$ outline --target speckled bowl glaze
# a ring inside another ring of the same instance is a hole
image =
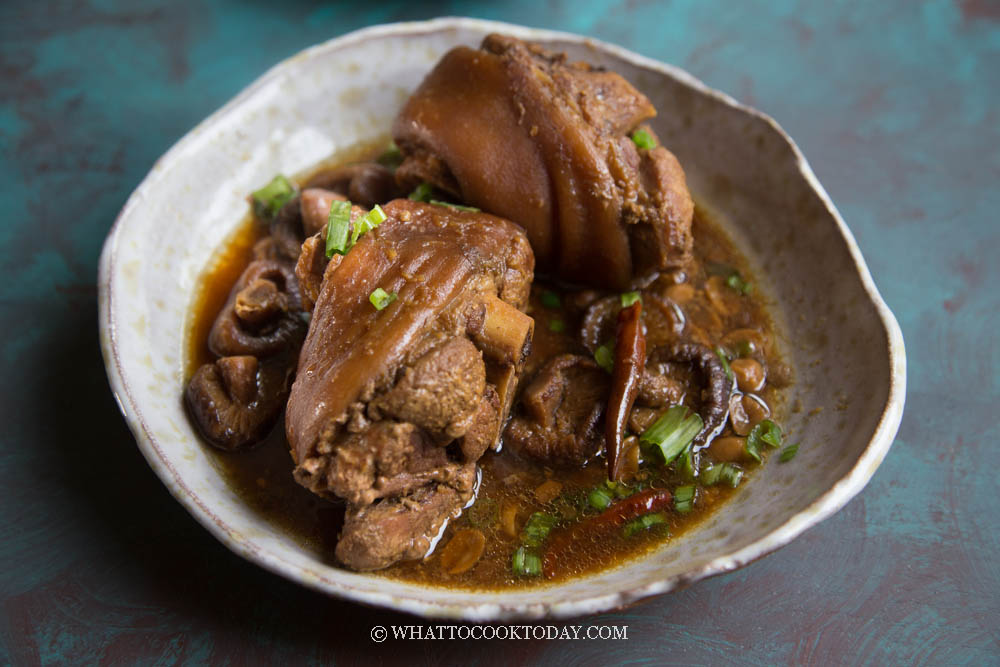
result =
[[[373,27],[312,47],[273,68],[166,152],[128,201],[104,245],[99,274],[100,336],[111,387],[146,459],[170,490],[194,517],[233,551],[271,571],[328,594],[429,616],[479,620],[573,616],[610,609],[743,566],[783,545],[845,505],[868,482],[889,449],[901,419],[905,386],[905,356],[899,326],[879,295],[852,236],[795,144],[772,119],[706,86],[681,70],[584,37],[477,20],[451,18]],[[803,408],[786,416],[784,426],[802,446],[795,461],[780,466],[774,459],[752,475],[728,505],[690,532],[643,557],[602,573],[562,584],[504,592],[474,592],[422,586],[354,573],[331,566],[243,505],[214,467],[182,408],[184,340],[198,276],[246,212],[246,194],[279,172],[296,174],[336,152],[387,133],[400,104],[444,52],[457,45],[477,45],[487,33],[496,31],[535,41],[621,73],[649,96],[660,113],[652,125],[684,165],[692,192],[722,222],[750,260],[762,289],[773,301],[786,337],[783,350],[798,379],[788,395]]]

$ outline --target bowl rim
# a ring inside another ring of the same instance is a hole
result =
[[[901,420],[905,398],[906,365],[904,341],[898,322],[880,295],[854,237],[793,139],[769,116],[709,86],[682,69],[636,53],[619,46],[577,34],[467,17],[442,17],[436,19],[383,24],[356,30],[307,48],[279,62],[194,127],[161,156],[128,199],[117,216],[103,246],[98,271],[98,296],[100,340],[111,391],[144,457],[170,492],[202,526],[233,552],[271,572],[333,596],[421,615],[476,621],[524,618],[566,618],[618,608],[647,597],[683,588],[702,579],[737,569],[778,549],[846,505],[867,484],[892,445]],[[633,65],[669,77],[721,103],[763,121],[787,143],[806,182],[819,197],[844,240],[862,284],[885,330],[890,368],[888,396],[872,438],[849,472],[817,499],[770,532],[742,548],[716,557],[700,568],[625,590],[573,600],[541,603],[498,603],[507,591],[485,591],[483,602],[470,605],[397,596],[354,588],[349,584],[327,578],[323,573],[293,565],[234,530],[193,492],[165,457],[129,387],[120,356],[118,327],[112,316],[115,291],[113,277],[119,237],[125,219],[157,183],[162,165],[197,147],[204,137],[202,130],[220,120],[278,77],[293,62],[349,47],[371,38],[430,33],[464,28],[482,32],[505,32],[523,39],[566,42],[593,48]]]

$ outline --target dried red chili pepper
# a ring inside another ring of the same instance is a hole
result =
[[[556,576],[558,565],[567,563],[566,554],[574,541],[580,539],[588,539],[595,533],[622,526],[629,521],[644,515],[671,507],[672,497],[670,491],[663,489],[646,489],[616,502],[598,515],[583,520],[563,530],[553,533],[548,540],[548,547],[543,558],[543,574],[550,579]]]
[[[639,300],[620,311],[617,322],[615,352],[611,387],[605,419],[605,441],[608,463],[608,478],[615,482],[620,478],[623,458],[621,454],[625,428],[640,385],[645,365],[646,355],[645,337],[641,320],[642,306]]]

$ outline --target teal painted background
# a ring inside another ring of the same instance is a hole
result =
[[[311,664],[544,662],[549,664],[1000,663],[1000,526],[998,507],[1000,368],[1000,269],[1000,4],[989,0],[849,2],[379,2],[327,5],[305,2],[78,1],[55,3],[3,3],[0,7],[0,410],[0,663]],[[313,43],[374,23],[448,15],[470,15],[585,33],[686,68],[696,76],[775,117],[796,138],[852,229],[906,338],[909,366],[907,409],[897,442],[868,488],[842,511],[777,553],[736,572],[622,612],[585,619],[586,624],[628,624],[628,641],[392,642],[375,646],[368,637],[372,624],[409,623],[413,619],[323,598],[243,562],[210,537],[176,504],[139,455],[107,388],[97,343],[95,277],[99,248],[119,208],[159,155],[193,125],[278,61]]]

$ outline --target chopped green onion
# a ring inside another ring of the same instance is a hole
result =
[[[701,431],[704,425],[702,418],[696,413],[692,413],[686,406],[677,405],[670,408],[649,428],[641,434],[640,441],[654,445],[661,453],[664,465],[668,465],[676,459]]]
[[[605,509],[610,506],[612,502],[612,498],[608,491],[601,487],[597,487],[588,494],[588,504],[593,508],[600,511]]]
[[[640,128],[632,134],[631,138],[637,147],[644,149],[650,149],[655,148],[657,144],[656,141],[648,131]]]
[[[773,421],[765,419],[759,424],[765,427],[763,432],[761,435],[761,439],[764,443],[776,448],[782,446],[782,435],[780,427]]]
[[[727,377],[731,381],[735,378],[729,363],[729,359],[724,349],[718,346],[713,350],[720,360],[722,364]]]
[[[362,235],[376,227],[386,220],[387,216],[381,207],[377,204],[372,210],[354,220],[353,231],[350,218],[352,205],[349,201],[334,200],[331,204],[326,237],[326,255],[331,258],[334,253],[345,255],[357,242]]]
[[[422,182],[412,191],[408,197],[410,200],[422,202],[428,202],[431,198],[433,190],[432,186],[426,182]]]
[[[775,448],[780,447],[782,443],[782,436],[780,427],[773,421],[765,419],[754,426],[748,436],[745,443],[744,449],[746,453],[758,462],[762,461],[760,453],[763,445]]]
[[[398,295],[395,292],[389,293],[380,287],[372,292],[369,298],[370,301],[375,308],[380,311],[396,300]]]
[[[695,485],[684,485],[676,488],[673,495],[675,501],[684,502],[691,501],[695,496]]]
[[[597,364],[604,370],[609,373],[613,372],[614,360],[614,355],[611,347],[613,343],[608,342],[600,346],[595,350],[594,357]]]
[[[543,290],[540,296],[540,300],[545,307],[553,309],[557,309],[561,307],[561,298],[556,292],[549,290]]]
[[[350,201],[333,200],[330,209],[326,237],[326,256],[331,257],[335,254],[346,254],[349,249],[350,221],[351,205]]]
[[[678,459],[678,469],[684,479],[689,481],[693,481],[697,478],[699,471],[699,456],[693,452],[693,448],[689,444]]]
[[[787,462],[794,458],[798,452],[799,444],[797,443],[786,447],[782,450],[779,458],[780,462]]]
[[[549,321],[549,327],[550,331],[557,333],[561,333],[565,331],[566,327],[564,321],[558,318],[554,318]]]
[[[744,280],[738,271],[733,271],[726,279],[727,286],[744,295],[750,294],[752,290],[752,283]]]
[[[620,300],[622,308],[627,308],[631,306],[638,301],[641,301],[641,294],[637,291],[632,291],[630,292],[622,293],[620,296]]]
[[[512,560],[512,569],[514,573],[519,575],[524,573],[524,566],[525,556],[527,552],[525,547],[521,546],[515,551]]]
[[[392,141],[390,141],[384,152],[377,157],[376,161],[380,164],[389,168],[396,168],[402,163],[403,157],[397,145]]]
[[[723,468],[720,474],[720,481],[728,485],[733,488],[736,488],[740,483],[744,473],[740,468],[732,464],[727,463],[723,464]]]
[[[362,219],[366,221],[370,226],[372,228],[376,227],[386,220],[387,216],[382,208],[377,203]]]
[[[278,174],[268,184],[252,193],[255,214],[262,219],[269,219],[274,217],[285,203],[289,201],[295,194],[294,188],[285,176]]]
[[[733,488],[737,487],[742,479],[743,475],[743,471],[737,466],[730,463],[723,463],[710,466],[703,471],[701,475],[701,481],[703,486],[712,486],[722,483],[726,484]]]
[[[351,238],[351,247],[355,244],[362,235],[378,226],[388,218],[385,213],[379,205],[375,205],[370,211],[356,220]]]
[[[462,205],[444,201],[443,200],[429,199],[428,203],[462,211],[475,212],[479,212],[482,210],[475,207]]]
[[[558,518],[541,512],[535,512],[529,518],[521,534],[522,542],[530,546],[537,547],[541,545],[544,541],[553,527],[558,522]]]
[[[625,498],[631,495],[633,491],[628,485],[622,482],[607,480],[605,480],[605,487],[619,499]]]
[[[515,552],[512,561],[512,569],[514,573],[519,576],[536,576],[540,575],[542,570],[540,557],[523,546],[521,546]]]
[[[713,464],[702,470],[699,479],[700,483],[704,486],[714,486],[718,481],[722,471],[722,464]]]
[[[635,534],[649,529],[654,526],[668,524],[667,516],[662,512],[655,512],[657,513],[648,514],[626,523],[623,528],[624,536],[629,537]]]
[[[685,485],[675,489],[673,496],[675,510],[679,513],[687,513],[691,511],[695,501],[696,490],[694,485]]]
[[[776,448],[782,446],[782,436],[780,427],[773,421],[765,419],[753,427],[747,438],[747,451],[760,451],[761,445],[765,445]],[[759,461],[759,457],[755,457]]]

